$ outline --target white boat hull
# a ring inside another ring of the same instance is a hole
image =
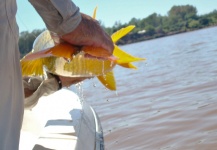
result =
[[[48,96],[42,97],[37,105],[31,110],[25,110],[23,123],[21,133],[20,146],[20,150],[54,150],[92,150],[104,150],[104,145],[103,134],[100,122],[98,117],[96,113],[92,107],[86,102],[81,103],[77,95],[71,91],[67,89],[63,89]]]

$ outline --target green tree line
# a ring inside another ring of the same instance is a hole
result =
[[[31,31],[33,32],[24,31],[20,33],[19,38],[19,47],[21,58],[26,54],[32,50],[32,47],[35,39],[38,35],[44,31],[44,29],[37,29],[35,30]]]
[[[211,26],[217,26],[217,9],[207,14],[199,15],[198,16],[196,7],[189,5],[182,5],[180,6],[174,6],[169,10],[167,15],[163,16],[156,13],[154,13],[145,18],[141,19],[133,18],[127,23],[122,24],[119,20],[111,27],[105,27],[101,22],[101,25],[109,35],[120,29],[129,25],[134,25],[137,27],[133,31],[118,42],[118,44],[126,44],[156,38],[170,35],[195,30]],[[31,51],[33,42],[36,36],[41,33],[44,29],[42,30],[34,30],[30,33],[31,32],[25,31],[20,33],[19,48],[20,48],[21,56],[25,55],[27,52]]]
[[[189,5],[184,5],[182,6],[174,6],[169,10],[167,15],[163,16],[156,13],[154,13],[145,18],[142,19],[132,18],[128,23],[122,24],[120,22],[116,22],[114,26],[110,28],[105,28],[106,31],[110,34],[111,34],[119,29],[128,25],[135,25],[136,27],[132,32],[121,40],[118,44],[124,44],[141,41],[156,38],[170,35],[195,30],[211,26],[216,26],[217,24],[217,10],[213,10],[213,11],[207,14],[202,15],[198,15],[196,7]]]

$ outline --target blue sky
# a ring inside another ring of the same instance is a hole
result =
[[[177,5],[184,5],[188,4],[192,5],[196,7],[199,15],[211,12],[212,11],[217,8],[217,0],[210,1],[204,0],[163,0],[165,1],[159,0],[75,0],[73,1],[80,9],[80,11],[89,15],[92,15],[94,8],[98,5],[97,19],[101,21],[106,27],[112,27],[116,21],[120,21],[121,23],[125,23],[129,21],[134,17],[139,19],[144,18],[155,12],[162,15],[166,15],[172,6]],[[29,0],[17,0],[18,8],[17,17],[17,21],[21,32],[26,30],[31,31],[35,29],[41,29],[45,28],[43,21],[28,1]]]

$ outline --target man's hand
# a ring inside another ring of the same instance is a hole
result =
[[[79,25],[71,32],[62,36],[61,37],[62,40],[66,41],[71,44],[79,46],[88,46],[99,47],[104,49],[108,51],[111,56],[112,54],[114,49],[114,45],[112,41],[110,36],[101,28],[100,24],[96,20],[85,14],[82,14],[82,19]],[[60,79],[63,87],[67,87],[73,84],[75,84],[84,80],[88,78],[81,77],[83,78],[76,77],[78,78],[67,77],[59,76]]]
[[[112,41],[110,36],[101,28],[99,23],[94,19],[87,15],[83,14],[82,15],[82,20],[76,29],[69,33],[61,37],[63,40],[68,42],[74,45],[83,46],[89,46],[98,47],[102,48],[106,50],[112,55],[114,49],[114,45]]]

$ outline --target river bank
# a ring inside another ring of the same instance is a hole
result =
[[[209,28],[216,27],[217,25],[217,24],[209,26],[208,26],[195,29],[189,29],[178,31],[171,32],[165,33],[153,34],[155,35],[149,36],[145,34],[147,33],[138,34],[140,33],[134,33],[130,34],[123,38],[123,40],[122,40],[117,44],[122,45],[123,45],[135,43],[139,42],[146,41],[159,38],[170,36],[183,33],[191,32],[199,30],[207,29]]]

